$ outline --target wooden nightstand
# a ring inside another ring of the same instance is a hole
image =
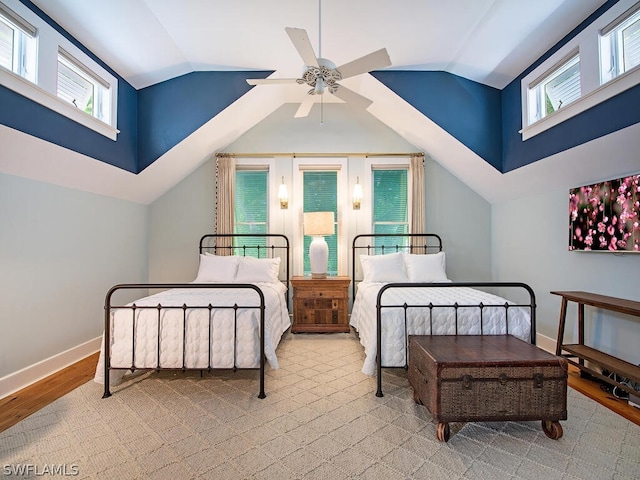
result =
[[[336,332],[350,332],[348,321],[348,290],[350,283],[350,277],[342,276],[331,276],[324,279],[313,279],[309,277],[295,276],[290,279],[293,287],[293,324],[291,328],[292,333],[307,332],[321,333]]]

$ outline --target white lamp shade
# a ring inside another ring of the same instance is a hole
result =
[[[334,212],[308,212],[304,214],[304,235],[315,236],[334,235]]]

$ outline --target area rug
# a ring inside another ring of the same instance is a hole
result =
[[[355,334],[287,334],[277,350],[281,369],[266,371],[266,399],[258,399],[258,372],[250,371],[200,373],[149,373],[137,375],[114,389],[111,398],[102,399],[102,386],[91,381],[0,434],[0,475],[17,478],[59,478],[64,475],[76,478],[138,479],[356,479],[592,479],[640,479],[640,427],[569,388],[568,420],[561,422],[565,434],[558,440],[547,439],[539,422],[498,422],[451,424],[451,438],[446,444],[437,440],[433,420],[424,406],[416,405],[404,369],[384,370],[384,398],[375,397],[375,379],[360,373],[365,354]]]

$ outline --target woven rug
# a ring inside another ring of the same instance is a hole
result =
[[[113,397],[102,399],[102,385],[89,382],[0,434],[0,477],[33,478],[57,478],[66,474],[78,478],[139,479],[244,479],[347,479],[541,479],[640,479],[640,427],[569,388],[568,420],[562,422],[564,436],[558,440],[547,439],[539,422],[499,422],[451,424],[451,439],[445,444],[435,437],[435,425],[425,407],[416,405],[404,369],[387,369],[384,373],[384,398],[375,397],[375,379],[362,374],[363,350],[354,334],[286,335],[277,350],[281,369],[266,371],[266,399],[258,399],[258,371],[198,373],[144,373],[113,389]]]

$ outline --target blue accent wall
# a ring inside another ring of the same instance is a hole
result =
[[[442,71],[375,71],[372,75],[442,128],[497,169],[501,170],[502,154],[502,133],[500,127],[502,120],[500,90]]]
[[[568,120],[525,141],[519,132],[522,128],[521,80],[615,4],[619,0],[609,0],[567,35],[557,44],[502,90],[502,130],[503,144],[502,171],[507,172],[526,165],[640,122],[640,84]]]
[[[139,171],[143,170],[166,152],[199,128],[244,94],[251,88],[246,81],[247,78],[264,78],[273,72],[245,72],[229,71],[225,72],[195,72],[171,79],[138,91],[138,130],[139,138],[138,147]]]
[[[501,91],[485,85],[442,71],[377,71],[372,75],[478,155],[501,172],[507,172],[634,124],[640,122],[640,86],[635,87],[524,142],[519,131],[522,127],[520,80],[616,3],[619,0],[609,0]],[[137,91],[28,0],[21,1],[116,77],[119,85],[117,139],[113,141],[0,85],[0,123],[21,131],[134,173],[140,172],[252,88],[246,82],[246,78],[264,78],[272,72],[193,72]]]
[[[0,85],[0,123],[33,136],[137,174],[245,93],[251,88],[246,82],[246,78],[264,78],[273,72],[197,72],[178,77],[138,91],[73,37],[29,0],[19,0],[71,42],[118,79],[118,103],[117,126],[119,133],[114,141]]]

